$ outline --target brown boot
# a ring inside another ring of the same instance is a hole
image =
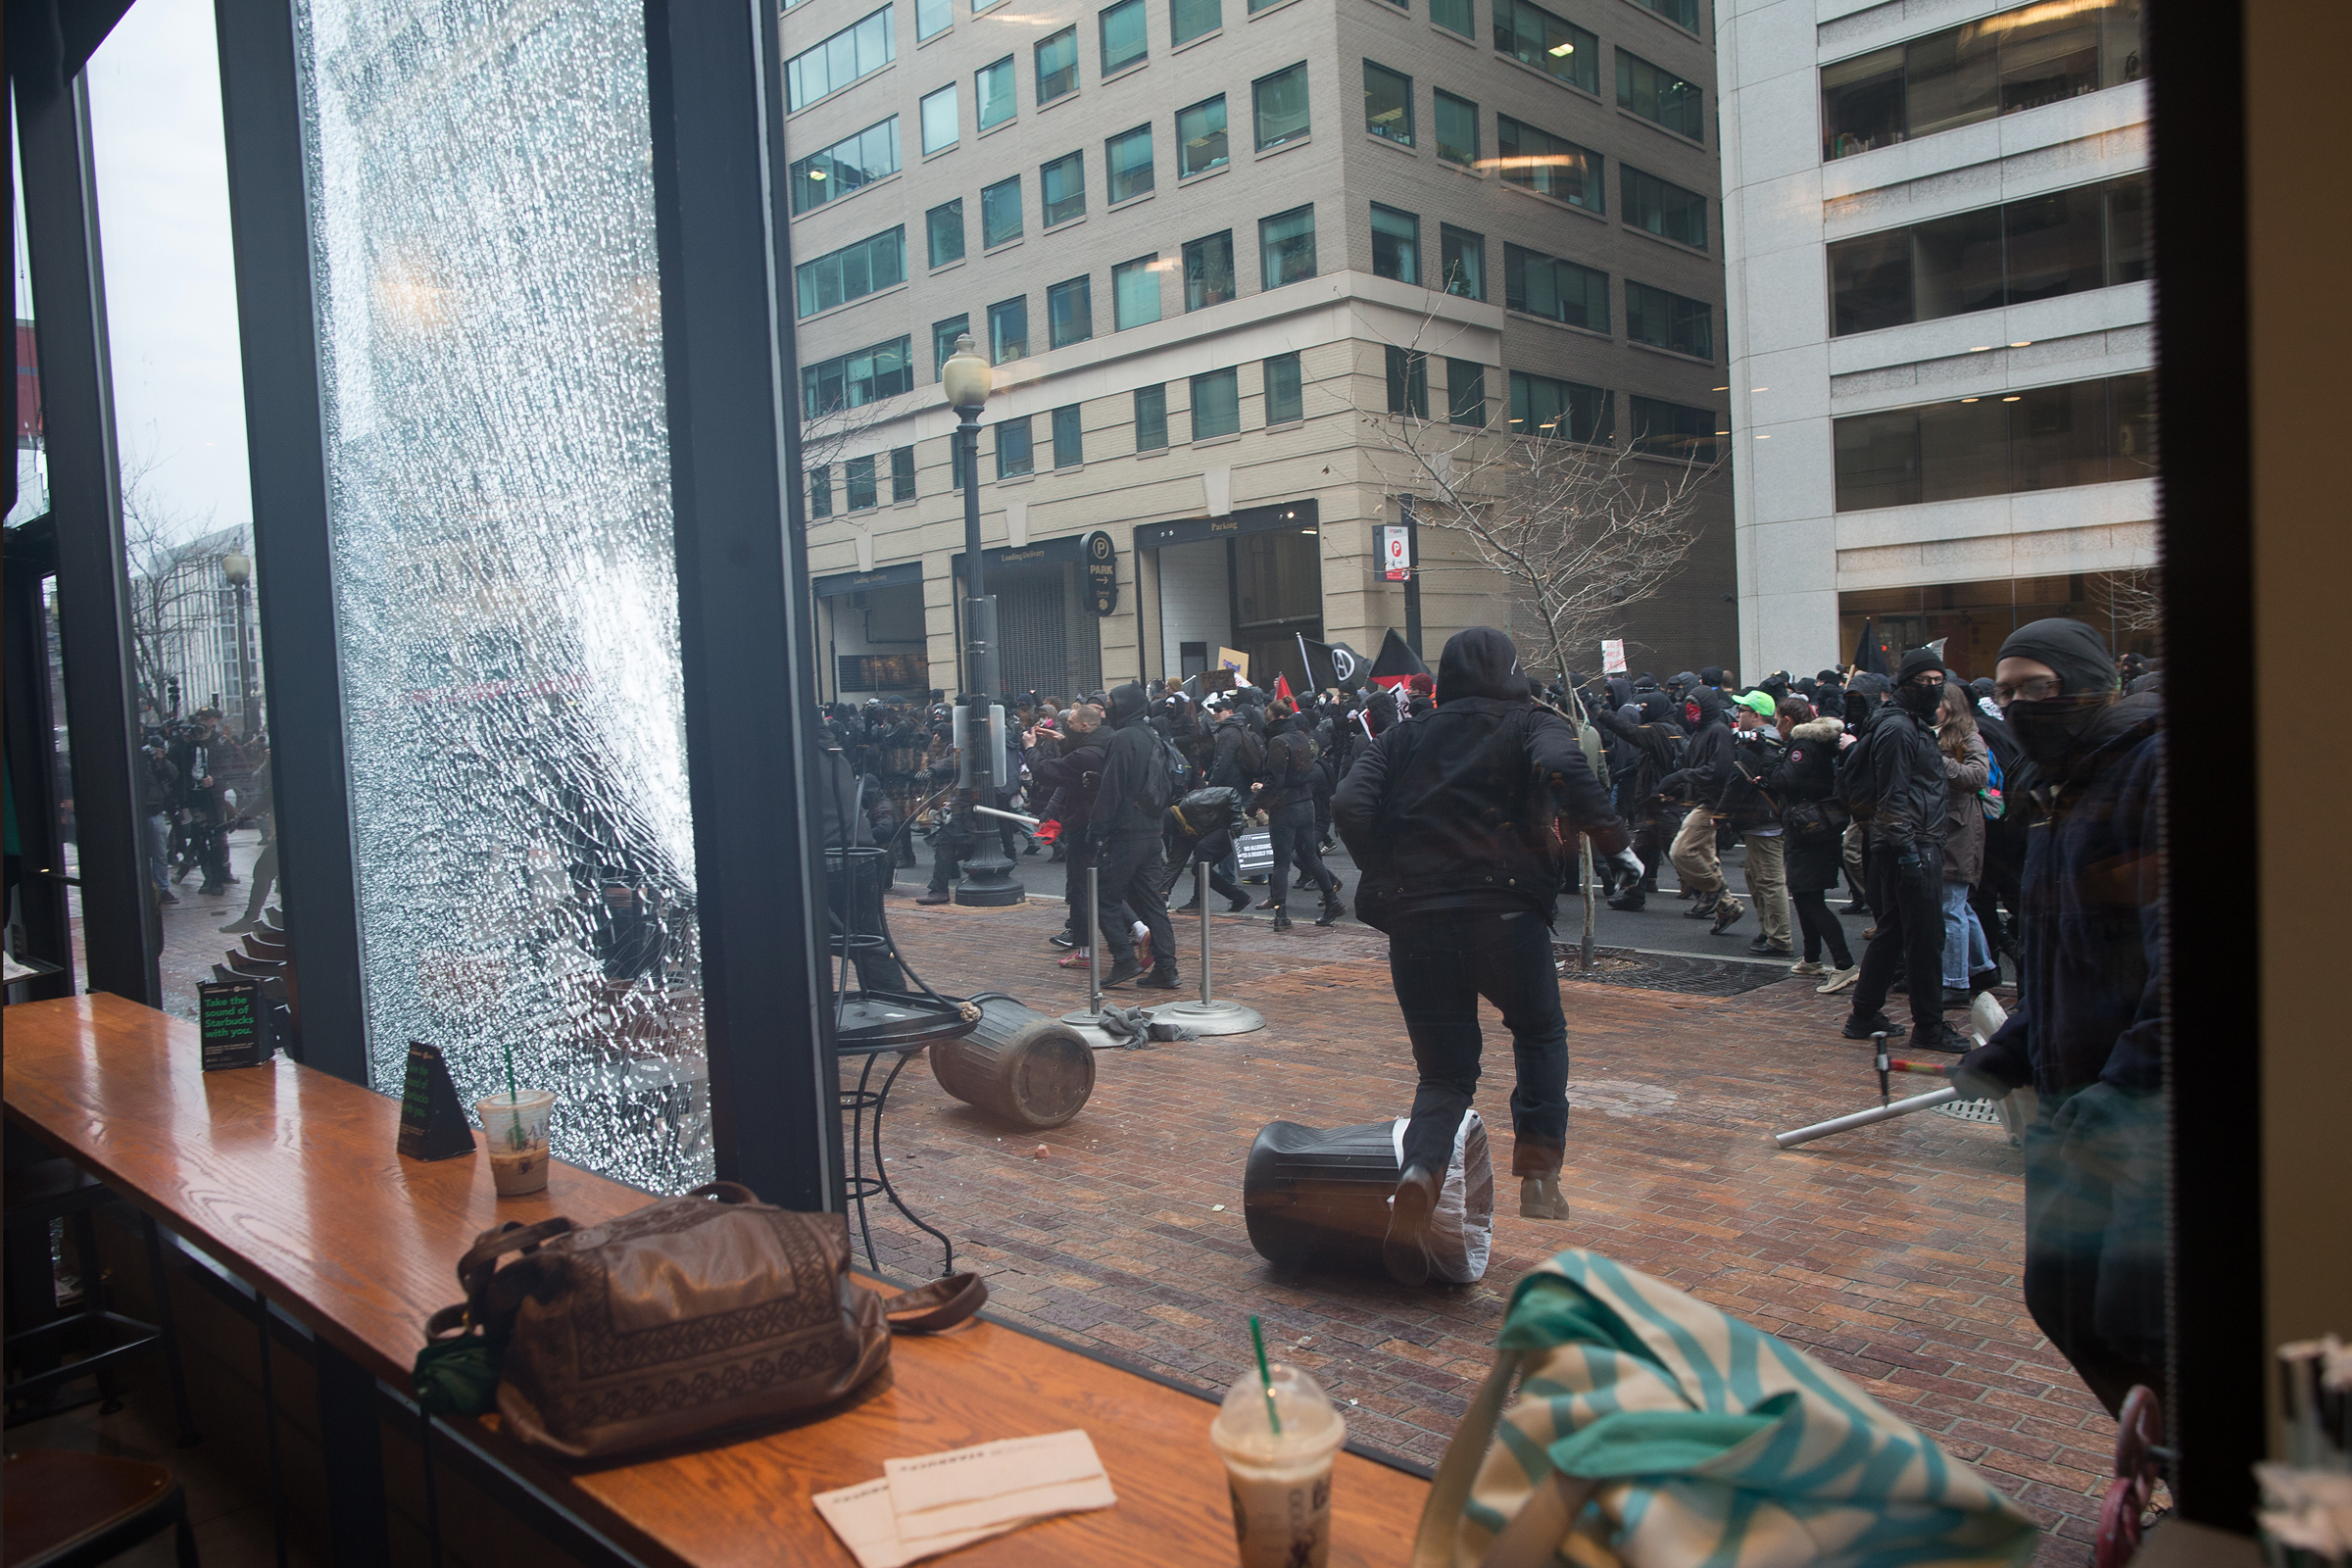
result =
[[[1570,1217],[1569,1203],[1560,1190],[1558,1173],[1540,1174],[1522,1177],[1520,1211],[1522,1217],[1550,1220],[1564,1220]]]

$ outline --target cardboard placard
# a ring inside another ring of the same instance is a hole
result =
[[[1231,671],[1242,681],[1250,680],[1250,655],[1246,652],[1220,647],[1217,651],[1217,662],[1220,666]]]
[[[406,1068],[397,1150],[403,1155],[423,1160],[439,1160],[475,1152],[473,1133],[441,1052],[431,1045],[412,1040]]]
[[[1601,642],[1604,675],[1621,675],[1627,673],[1627,663],[1623,640],[1609,639]]]
[[[1204,695],[1234,690],[1238,686],[1235,674],[1230,668],[1220,667],[1200,672],[1197,678],[1200,691]]]
[[[259,979],[201,982],[198,988],[203,1070],[214,1071],[260,1065],[273,1052],[274,1042],[270,1005],[265,999]]]

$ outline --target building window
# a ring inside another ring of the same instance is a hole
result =
[[[1415,145],[1412,77],[1367,60],[1363,62],[1365,113],[1365,129],[1370,133],[1409,147]]]
[[[1195,442],[1237,433],[1239,429],[1238,369],[1228,368],[1191,377],[1192,438]]]
[[[1043,166],[1041,170],[1041,192],[1043,224],[1047,229],[1083,216],[1086,212],[1082,152],[1073,152]]]
[[[1259,220],[1262,288],[1270,289],[1313,277],[1317,273],[1312,205]]]
[[[996,474],[998,479],[1030,474],[1035,470],[1030,420],[1026,416],[1001,420],[994,425],[995,441]]]
[[[1487,421],[1484,383],[1484,367],[1477,362],[1449,358],[1446,362],[1448,416],[1451,423],[1483,428]]]
[[[911,390],[910,337],[904,335],[803,368],[803,417],[811,418],[838,409],[857,407]]]
[[[1075,25],[1063,29],[1035,44],[1036,100],[1041,107],[1078,89],[1078,54]]]
[[[929,265],[935,269],[963,259],[965,252],[965,233],[961,199],[959,197],[927,211],[925,219]]]
[[[1307,66],[1302,62],[1252,82],[1255,150],[1262,152],[1305,138],[1312,132],[1309,119]]]
[[[1180,179],[1225,166],[1228,160],[1225,98],[1221,95],[1179,111],[1176,123],[1179,148]]]
[[[1090,339],[1093,334],[1091,311],[1091,275],[1081,276],[1049,286],[1049,347],[1059,348]]]
[[[1012,119],[1018,110],[1013,57],[1007,56],[994,64],[981,68],[976,74],[977,128],[984,131]]]
[[[1114,330],[1124,330],[1161,319],[1161,292],[1157,255],[1152,255],[1115,265],[1112,270],[1114,300]]]
[[[1697,0],[1636,0],[1642,5],[1689,31],[1695,33],[1699,31]]]
[[[1145,123],[1106,140],[1107,203],[1113,205],[1151,192],[1155,188],[1151,124]]]
[[[1629,339],[1704,360],[1712,361],[1711,309],[1707,303],[1629,280],[1626,285]]]
[[[844,466],[846,510],[853,512],[874,509],[878,505],[877,461],[875,456],[869,455],[848,460]]]
[[[1501,178],[1524,189],[1597,213],[1606,211],[1601,178],[1602,155],[1498,113],[1497,118],[1497,160]]]
[[[1611,331],[1606,273],[1506,242],[1504,249],[1505,308],[1602,333]]]
[[[935,322],[932,329],[934,352],[935,383],[944,378],[944,364],[954,353],[957,338],[970,332],[970,319],[967,313]]]
[[[2157,460],[2152,372],[2137,373],[1848,416],[1833,420],[1837,505],[1840,512],[2153,477]]]
[[[1823,157],[1830,160],[2138,79],[2149,70],[2142,35],[2142,0],[2085,0],[2062,7],[2028,6],[1967,23],[1821,68]]]
[[[1487,298],[1484,280],[1484,239],[1482,235],[1446,224],[1441,224],[1441,258],[1445,292],[1481,302]]]
[[[1083,442],[1081,405],[1070,405],[1054,409],[1052,413],[1052,432],[1054,466],[1057,469],[1078,467],[1083,465]]]
[[[1165,449],[1168,445],[1165,384],[1138,388],[1134,393],[1134,418],[1136,434],[1136,451],[1141,452]]]
[[[1431,0],[1431,18],[1432,22],[1466,38],[1475,38],[1474,9],[1473,0]]]
[[[1172,45],[1180,46],[1194,38],[1215,31],[1221,26],[1220,0],[1170,0]]]
[[[2064,190],[1829,245],[1834,336],[2145,280],[2149,275],[2146,174],[2136,173],[2109,182]]]
[[[1704,141],[1703,92],[1698,85],[1619,48],[1616,52],[1618,105],[1694,141]]]
[[[1187,243],[1182,253],[1187,312],[1196,311],[1234,299],[1236,293],[1231,231],[1227,230]]]
[[[1703,251],[1708,248],[1707,201],[1705,196],[1620,163],[1621,214],[1627,223],[1654,234]]]
[[[898,118],[895,116],[789,166],[792,212],[797,215],[853,192],[869,183],[900,172]]]
[[[892,7],[886,6],[786,62],[789,108],[796,111],[891,63],[896,56]]]
[[[910,445],[893,449],[890,455],[892,497],[894,504],[916,500],[915,449]]]
[[[808,469],[808,512],[811,519],[830,517],[833,511],[829,466],[819,465]]]
[[[805,318],[905,282],[905,232],[902,224],[796,267],[797,316]]]
[[[1719,437],[1729,433],[1719,429],[1719,416],[1711,411],[1688,407],[1638,395],[1629,397],[1633,448],[1638,453],[1698,464],[1710,464],[1717,460]]]
[[[1609,444],[1613,439],[1613,409],[1610,394],[1601,388],[1513,370],[1509,376],[1511,406],[1510,428],[1513,434],[1564,439],[1591,444]]]
[[[919,102],[922,151],[926,156],[956,144],[959,139],[958,83],[952,82],[924,96]]]
[[[1025,357],[1029,351],[1026,306],[1026,296],[993,304],[989,309],[989,318],[992,364],[1001,364]]]
[[[926,40],[949,27],[953,21],[953,0],[916,0],[917,35],[919,41]]]
[[[1493,0],[1494,43],[1494,49],[1587,92],[1598,93],[1597,40],[1592,33],[1524,0]]]
[[[1019,176],[1016,175],[984,188],[981,194],[981,209],[984,251],[1022,237],[1023,231],[1023,216]]]
[[[1108,76],[1148,57],[1148,23],[1144,0],[1122,0],[1100,14],[1099,24],[1102,75]]]
[[[1428,416],[1427,356],[1393,345],[1385,347],[1388,412],[1426,420]]]
[[[1466,167],[1476,167],[1480,154],[1479,110],[1477,104],[1438,88],[1435,92],[1436,152],[1440,158]]]
[[[1299,353],[1292,352],[1266,359],[1262,365],[1264,392],[1264,422],[1269,427],[1303,419],[1303,406],[1301,365]]]
[[[1417,216],[1375,203],[1371,207],[1371,225],[1373,270],[1377,275],[1412,284],[1420,283],[1419,255],[1419,231]]]

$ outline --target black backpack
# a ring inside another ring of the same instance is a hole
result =
[[[1875,723],[1862,731],[1854,744],[1839,754],[1835,764],[1834,798],[1844,807],[1853,821],[1866,821],[1873,819],[1877,806],[1875,772],[1870,754],[1879,725]]]

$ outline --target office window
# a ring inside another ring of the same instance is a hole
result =
[[[1026,416],[1001,420],[994,425],[996,473],[998,479],[1030,474],[1034,471],[1031,421]]]
[[[1584,443],[1608,444],[1613,440],[1613,411],[1610,393],[1600,388],[1513,370],[1509,375],[1511,409],[1509,424],[1512,433],[1571,440]]]
[[[1423,419],[1428,418],[1427,356],[1394,345],[1385,347],[1388,412]]]
[[[1629,339],[1702,359],[1712,360],[1711,309],[1707,303],[1629,280],[1626,285]]]
[[[1192,440],[1197,441],[1237,433],[1239,425],[1238,369],[1227,368],[1191,377],[1192,420]]]
[[[975,74],[977,125],[983,131],[1010,120],[1017,112],[1017,97],[1013,57],[1007,56],[998,62],[980,69]]]
[[[886,6],[786,61],[788,107],[795,111],[887,65],[896,57],[892,7]]]
[[[992,364],[1001,364],[1025,357],[1029,351],[1026,296],[992,305],[989,309],[989,321]]]
[[[1483,302],[1487,297],[1484,279],[1484,239],[1482,235],[1446,224],[1441,224],[1441,263],[1443,270],[1443,286],[1447,293]]]
[[[1224,166],[1228,160],[1225,98],[1221,95],[1179,111],[1176,122],[1180,179]]]
[[[1054,466],[1057,469],[1080,466],[1083,463],[1083,441],[1081,408],[1078,404],[1055,408],[1052,413],[1052,434]]]
[[[1499,114],[1496,118],[1498,171],[1503,179],[1520,187],[1596,213],[1605,212],[1605,198],[1601,181],[1602,154]]]
[[[1049,286],[1049,342],[1051,348],[1058,348],[1090,339],[1093,334],[1091,308],[1091,276],[1083,275]]]
[[[905,282],[905,232],[902,224],[796,267],[797,314],[802,318]]]
[[[1041,167],[1041,193],[1043,225],[1048,228],[1085,215],[1086,210],[1082,152],[1073,152]]]
[[[958,337],[971,331],[969,314],[960,314],[952,318],[935,322],[932,329],[934,352],[934,382],[943,379],[945,363],[953,354]]]
[[[1161,290],[1158,273],[1158,257],[1153,255],[1115,265],[1112,270],[1114,301],[1114,330],[1123,330],[1161,319]]]
[[[1164,449],[1168,446],[1165,385],[1159,384],[1136,389],[1134,393],[1134,418],[1136,433],[1136,449],[1140,452]]]
[[[1151,125],[1147,122],[1106,140],[1107,203],[1113,205],[1152,191],[1154,179]]]
[[[1313,277],[1317,273],[1312,205],[1259,220],[1262,288],[1270,289]]]
[[[1719,416],[1712,411],[1688,407],[1634,394],[1629,399],[1633,448],[1639,453],[1699,464],[1713,464],[1718,454]]]
[[[1448,416],[1450,423],[1483,428],[1487,422],[1483,366],[1477,362],[1448,358],[1446,362]]]
[[[1618,105],[1690,139],[1703,141],[1705,131],[1702,88],[1619,47],[1616,51]]]
[[[914,500],[916,496],[915,449],[910,445],[893,449],[890,455],[890,469],[893,503],[899,503]]]
[[[1606,273],[1506,242],[1504,247],[1505,308],[1605,334],[1611,330]]]
[[[1430,14],[1432,22],[1466,38],[1475,37],[1474,7],[1473,0],[1431,0]]]
[[[925,216],[928,260],[931,267],[936,268],[963,259],[965,253],[965,231],[962,205],[960,197],[928,210]]]
[[[949,27],[953,21],[953,0],[916,0],[917,35],[919,41],[928,39]]]
[[[894,116],[789,166],[792,212],[797,215],[859,189],[866,184],[900,172],[898,118]]]
[[[2152,371],[1854,416],[1833,420],[1838,510],[1848,511],[2151,477],[2155,471],[2157,435],[2152,410]]]
[[[959,139],[958,84],[952,82],[924,96],[919,102],[922,151],[927,156],[956,144]]]
[[[904,335],[803,368],[803,417],[813,417],[836,409],[858,407],[912,389],[910,338]]]
[[[1480,154],[1479,110],[1477,104],[1438,88],[1435,92],[1436,154],[1442,159],[1467,167],[1476,167]]]
[[[1236,294],[1231,231],[1227,230],[1187,243],[1182,251],[1187,312],[1194,311],[1231,300]]]
[[[830,517],[833,512],[830,470],[828,466],[819,465],[808,469],[808,512],[811,519]]]
[[[1034,45],[1036,99],[1041,106],[1076,90],[1078,86],[1078,51],[1075,25],[1061,29]]]
[[[1220,0],[1170,0],[1172,45],[1180,46],[1194,38],[1215,31],[1221,26]]]
[[[1270,426],[1300,420],[1303,416],[1302,379],[1300,356],[1295,351],[1263,360],[1262,366],[1264,391],[1264,423]]]
[[[1307,69],[1303,62],[1254,81],[1252,85],[1255,147],[1260,152],[1304,138],[1310,134]]]
[[[1021,237],[1023,233],[1023,217],[1019,176],[1015,175],[984,188],[981,194],[981,211],[984,251]]]
[[[1420,282],[1419,254],[1419,231],[1417,216],[1375,203],[1371,207],[1371,228],[1373,267],[1376,275],[1415,284]]]
[[[1367,60],[1363,62],[1365,128],[1368,132],[1409,147],[1415,145],[1412,77]]]
[[[1689,31],[1697,32],[1699,28],[1697,0],[1636,0],[1642,5]]]
[[[1102,75],[1107,76],[1148,58],[1148,23],[1144,0],[1121,0],[1101,13],[1099,24]]]
[[[873,455],[849,459],[844,466],[844,482],[846,509],[851,512],[873,509],[878,505],[877,461]]]
[[[1621,213],[1628,223],[1657,235],[1702,250],[1708,247],[1707,202],[1705,196],[1620,163]]]
[[[2148,71],[2142,32],[2142,0],[2087,0],[2063,7],[2026,6],[1821,67],[1823,158],[1834,159],[2141,78]]]
[[[1598,93],[1598,42],[1592,33],[1526,0],[1493,0],[1494,49],[1586,91]]]

